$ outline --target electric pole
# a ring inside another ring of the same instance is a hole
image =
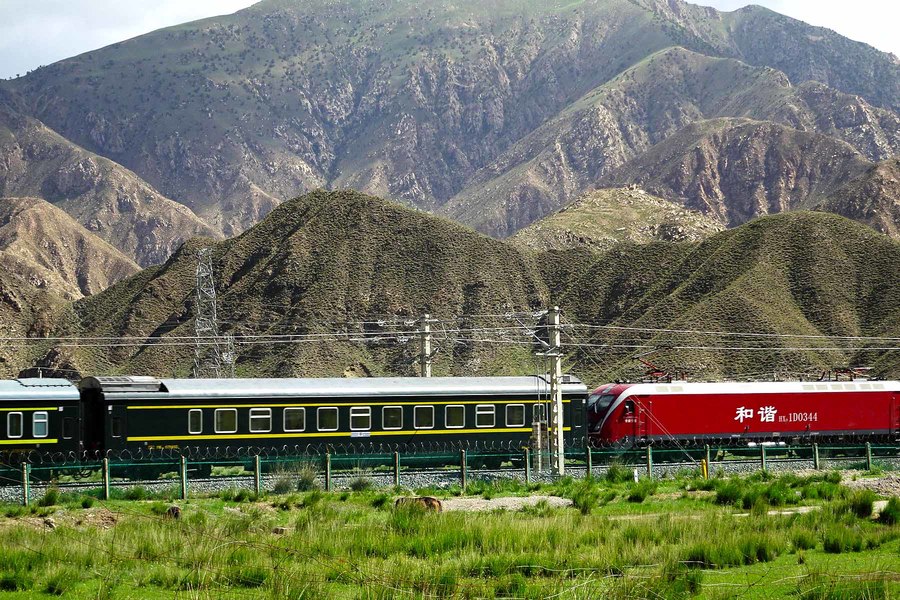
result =
[[[562,376],[562,356],[561,345],[560,312],[559,307],[555,306],[548,313],[549,342],[550,346],[546,355],[551,359],[552,363],[550,374],[550,399],[551,403],[550,442],[553,468],[560,477],[565,474],[565,464],[563,425],[563,409],[561,384]]]
[[[425,313],[420,321],[421,326],[418,332],[420,344],[420,354],[419,361],[421,377],[432,377],[432,337],[430,325],[431,323],[430,315]]]

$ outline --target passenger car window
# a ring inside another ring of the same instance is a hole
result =
[[[321,431],[334,431],[338,430],[338,407],[322,407],[317,410],[318,430]]]
[[[214,424],[215,433],[235,433],[237,430],[237,409],[234,408],[215,409]]]
[[[432,429],[434,426],[434,406],[414,406],[414,429]]]
[[[285,408],[283,418],[284,432],[301,432],[305,430],[305,408]]]
[[[270,408],[250,408],[249,419],[250,431],[256,433],[261,433],[270,432],[272,428],[272,412]]]
[[[7,436],[10,438],[22,438],[23,420],[23,416],[21,412],[10,412],[7,417]]]
[[[447,428],[463,428],[465,425],[465,407],[461,405],[448,405],[445,410],[445,424]]]
[[[48,412],[44,411],[38,411],[33,414],[33,437],[38,438],[43,438],[48,436]]]
[[[495,423],[495,405],[476,405],[476,427],[483,428],[494,427]]]
[[[353,431],[367,430],[371,429],[371,407],[350,407],[350,429]]]
[[[514,404],[506,406],[506,427],[524,427],[525,423],[525,408],[524,404]]]
[[[403,428],[403,408],[400,406],[388,406],[383,408],[382,419],[382,428],[386,430],[398,430]]]
[[[202,409],[190,409],[188,415],[188,429],[190,434],[200,434],[202,431]]]

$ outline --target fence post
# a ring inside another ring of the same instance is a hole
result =
[[[393,461],[394,475],[393,479],[395,488],[400,486],[400,457],[399,452],[395,451],[393,454]]]
[[[331,462],[331,453],[326,453],[325,476],[325,488],[327,492],[332,492],[332,485]]]
[[[102,499],[107,502],[110,498],[110,472],[109,461],[108,457],[104,457],[102,464]]]
[[[761,456],[761,467],[763,471],[767,470],[766,448],[761,442],[760,446],[761,452],[760,458]]]
[[[653,464],[652,451],[652,447],[648,445],[646,452],[647,476],[652,479],[653,475]]]
[[[180,477],[181,499],[185,501],[188,497],[188,492],[187,459],[183,454],[180,458]]]
[[[466,450],[460,450],[460,462],[461,466],[460,479],[462,490],[465,491],[467,484],[467,455]]]
[[[866,442],[865,446],[866,456],[866,470],[871,472],[872,468],[872,451],[870,442]]]
[[[254,456],[254,492],[258,498],[261,494],[262,490],[261,479],[261,460],[258,454]]]
[[[593,475],[592,472],[592,453],[589,445],[586,449],[586,478],[591,479]]]
[[[701,474],[703,478],[704,479],[708,480],[709,478],[709,472],[708,463],[706,459],[704,458],[705,459],[701,459]]]
[[[28,506],[30,498],[30,463],[22,463],[22,479],[23,501],[23,506]]]
[[[820,470],[819,448],[817,443],[813,443],[813,462],[814,470]]]
[[[530,449],[525,447],[524,452],[524,458],[525,480],[526,486],[530,485],[531,481],[531,464]]]
[[[711,464],[711,450],[709,444],[705,444],[705,457],[707,468],[708,469],[710,468]]]

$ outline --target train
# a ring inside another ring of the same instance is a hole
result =
[[[597,446],[640,446],[655,444],[699,445],[709,443],[722,443],[735,445],[774,442],[796,445],[847,439],[894,442],[900,440],[900,381],[849,381],[775,382],[744,383],[740,382],[706,383],[671,382],[663,383],[617,383],[601,386],[591,393],[586,403],[588,436],[591,444]]]
[[[321,379],[165,379],[143,376],[91,376],[74,383],[59,378],[0,380],[0,412],[7,423],[0,440],[0,454],[28,459],[36,454],[62,460],[96,459],[103,457],[149,458],[181,455],[197,459],[259,455],[278,455],[448,452],[461,449],[518,452],[546,439],[550,389],[548,376]],[[754,444],[774,441],[792,445],[848,439],[897,442],[900,438],[900,381],[726,383],[609,383],[591,391],[573,374],[561,378],[564,444],[568,447],[604,447],[631,448],[652,445]]]
[[[489,450],[518,450],[529,445],[536,431],[546,430],[550,387],[547,376],[484,377],[285,379],[161,379],[144,376],[91,376],[75,384],[63,379],[19,379],[0,382],[0,413],[6,413],[6,435],[0,441],[4,454],[49,455],[58,459],[116,457],[147,458],[179,455],[202,459],[239,456],[393,452],[416,453],[456,449]],[[564,441],[573,446],[585,440],[584,405],[589,389],[572,374],[561,377]]]

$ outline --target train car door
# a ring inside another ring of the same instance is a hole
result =
[[[106,432],[107,432],[106,443],[108,449],[122,450],[125,446],[127,426],[126,415],[126,406],[119,404],[108,404],[106,417],[107,421]]]
[[[648,422],[648,414],[652,409],[652,400],[648,399],[644,399],[637,403],[637,412],[636,416],[637,420],[636,425],[635,423],[637,439],[642,440],[646,440],[650,434]]]

